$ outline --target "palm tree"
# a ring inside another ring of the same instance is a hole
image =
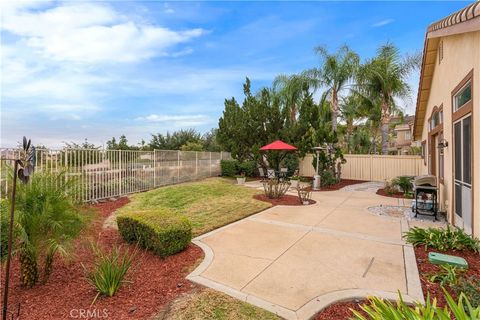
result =
[[[286,111],[289,115],[289,119],[291,123],[295,123],[300,103],[308,92],[309,84],[309,78],[302,75],[287,75],[281,74],[276,77],[273,82],[273,89],[275,93],[279,96]]]
[[[374,100],[379,101],[381,113],[380,120],[381,124],[382,146],[382,154],[388,154],[388,144],[389,120],[395,108],[395,99],[408,97],[411,91],[407,81],[408,77],[414,68],[418,66],[417,58],[401,57],[399,50],[392,44],[388,43],[379,48],[376,56],[372,59],[368,61],[360,68],[357,79],[360,92]]]
[[[72,248],[72,241],[82,229],[84,220],[73,202],[74,195],[78,190],[74,180],[65,178],[64,173],[40,173],[35,174],[28,185],[19,185],[17,195],[17,201],[16,232],[18,240],[16,251],[19,255],[21,283],[28,287],[32,287],[38,282],[40,275],[39,263],[43,262],[43,282],[47,281],[52,271],[54,257],[58,254],[62,256],[68,256]]]
[[[325,47],[321,46],[315,48],[315,52],[321,57],[321,66],[318,68],[310,69],[305,72],[305,76],[311,79],[310,83],[314,84],[316,88],[326,87],[330,102],[332,119],[332,128],[335,132],[337,128],[337,120],[339,113],[339,95],[346,87],[348,83],[353,77],[359,63],[359,56],[348,47],[349,46],[343,45],[333,54],[329,53]]]
[[[340,106],[340,110],[341,118],[345,121],[346,127],[346,133],[345,142],[347,146],[347,152],[350,153],[350,142],[354,128],[354,123],[357,119],[362,117],[363,115],[361,106],[362,107],[360,98],[357,95],[353,94],[348,96],[341,99]]]

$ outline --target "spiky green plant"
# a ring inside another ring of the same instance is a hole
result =
[[[425,229],[417,227],[414,227],[404,234],[404,239],[415,246],[423,245],[427,248],[436,249],[442,251],[451,250],[462,250],[466,249],[478,252],[480,251],[480,240],[469,235],[459,228],[447,226],[445,229],[435,228],[431,228]]]
[[[87,279],[91,285],[95,287],[98,292],[92,302],[93,305],[100,295],[111,297],[115,295],[123,283],[128,281],[124,279],[132,264],[137,254],[137,249],[131,254],[126,250],[122,251],[120,247],[115,247],[109,252],[105,252],[96,245],[92,245],[93,251],[96,257],[94,265],[91,271],[89,271],[83,266],[86,273]]]
[[[21,265],[21,283],[26,286],[31,287],[35,285],[40,278],[41,270],[40,266],[43,262],[43,271],[42,278],[43,282],[47,281],[52,271],[54,257],[58,254],[67,258],[70,254],[72,241],[80,232],[84,224],[84,220],[74,202],[75,181],[69,179],[62,173],[45,173],[41,172],[33,175],[28,185],[18,185],[16,208],[15,226],[17,238],[16,254],[18,253]]]
[[[416,302],[413,306],[407,305],[399,292],[399,300],[395,303],[376,297],[369,297],[369,304],[363,304],[361,307],[366,316],[357,311],[352,310],[355,320],[384,320],[388,319],[395,320],[449,320],[453,319],[460,320],[475,320],[480,318],[480,307],[473,308],[465,294],[461,293],[456,302],[444,288],[444,293],[447,305],[443,308],[437,306],[435,297],[432,301],[428,295],[425,305]]]
[[[428,278],[432,282],[439,282],[441,286],[449,285],[449,286],[457,284],[460,278],[460,275],[465,272],[465,269],[460,268],[455,266],[447,265],[441,265],[440,267],[440,271],[433,274]]]

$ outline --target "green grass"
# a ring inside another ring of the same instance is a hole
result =
[[[205,289],[201,291],[190,295],[173,303],[168,313],[164,319],[169,320],[201,320],[205,319],[218,320],[279,320],[280,318],[274,314],[267,311],[244,302],[240,301],[221,293],[209,289]]]
[[[141,210],[155,209],[161,211],[162,209],[174,211],[182,214],[190,220],[193,228],[193,235],[197,236],[265,209],[272,206],[268,203],[253,199],[252,196],[260,192],[250,188],[235,185],[231,180],[219,178],[214,178],[201,181],[170,186],[160,188],[143,193],[133,195],[129,204],[119,210],[119,213],[140,211]]]

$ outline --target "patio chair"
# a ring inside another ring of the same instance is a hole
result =
[[[262,167],[258,167],[259,175],[262,180],[263,180],[267,177],[266,176],[264,169]]]
[[[267,177],[268,179],[272,179],[275,178],[275,170],[271,169],[268,169],[267,172]]]

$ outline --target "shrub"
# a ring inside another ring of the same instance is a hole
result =
[[[288,170],[287,174],[290,176],[294,174],[299,168],[299,160],[298,155],[290,153],[286,155],[282,162],[282,167],[286,167]]]
[[[122,254],[119,247],[114,247],[108,254],[95,246],[92,246],[94,253],[96,257],[93,268],[90,272],[84,267],[87,277],[88,282],[95,287],[98,292],[93,301],[92,304],[94,304],[98,297],[102,295],[111,297],[114,296],[124,282],[126,282],[125,277],[131,266],[136,254],[136,250],[131,256],[126,249]]]
[[[480,307],[480,279],[473,276],[465,278],[460,278],[457,283],[451,286],[451,287],[457,295],[463,292],[472,305],[472,307],[476,308]]]
[[[423,245],[427,248],[433,248],[441,251],[445,251],[450,249],[457,250],[469,249],[479,253],[480,249],[480,240],[473,238],[462,230],[458,228],[447,226],[446,229],[431,228],[425,229],[417,227],[414,227],[404,234],[405,240],[415,246]]]
[[[65,177],[64,173],[47,173],[42,172],[33,174],[28,185],[21,184],[17,185],[16,212],[16,226],[17,244],[16,251],[19,255],[22,285],[33,287],[39,279],[40,272],[39,261],[43,261],[43,282],[47,281],[52,271],[54,258],[57,253],[66,257],[71,252],[73,239],[79,234],[84,224],[84,220],[74,202],[77,189],[76,181]]]
[[[321,186],[323,187],[327,187],[337,183],[336,177],[334,172],[329,170],[325,170],[321,172]]]
[[[464,320],[470,320],[479,319],[480,315],[480,307],[473,307],[468,299],[463,293],[459,295],[457,303],[455,302],[448,292],[444,288],[444,294],[448,304],[443,308],[437,306],[436,299],[431,300],[428,295],[425,305],[417,302],[414,306],[407,305],[403,300],[401,294],[399,294],[399,299],[395,304],[387,300],[376,297],[369,297],[369,304],[364,304],[360,307],[367,315],[367,317],[352,309],[355,319],[360,320],[406,319],[419,320],[449,319]]]
[[[256,161],[246,161],[244,162],[239,164],[239,170],[242,174],[242,172],[248,177],[253,177],[258,175],[257,169],[257,165]]]
[[[233,177],[239,172],[239,164],[238,160],[221,160],[220,164],[221,166],[221,174],[222,176]]]
[[[192,237],[192,228],[188,219],[176,213],[170,211],[146,210],[147,211],[132,212],[120,214],[117,218],[118,229],[123,238],[130,243],[137,243],[142,247],[148,250],[152,250],[156,254],[162,257],[166,257],[184,250],[190,242]]]
[[[290,182],[285,180],[277,179],[279,178],[273,178],[275,179],[271,179],[263,181],[263,185],[265,194],[267,198],[273,199],[277,199],[283,197],[288,190],[290,186]]]
[[[415,179],[411,176],[400,176],[392,180],[392,186],[396,187],[397,186],[402,192],[403,190],[404,195],[411,195],[413,191],[413,179]]]
[[[449,285],[449,286],[457,284],[460,278],[460,274],[464,272],[466,270],[456,267],[457,266],[445,265],[441,265],[441,271],[437,272],[430,276],[429,280],[432,282],[439,282],[441,286]]]
[[[385,184],[384,191],[385,191],[387,195],[393,195],[398,191],[396,187],[390,182],[386,181]]]

